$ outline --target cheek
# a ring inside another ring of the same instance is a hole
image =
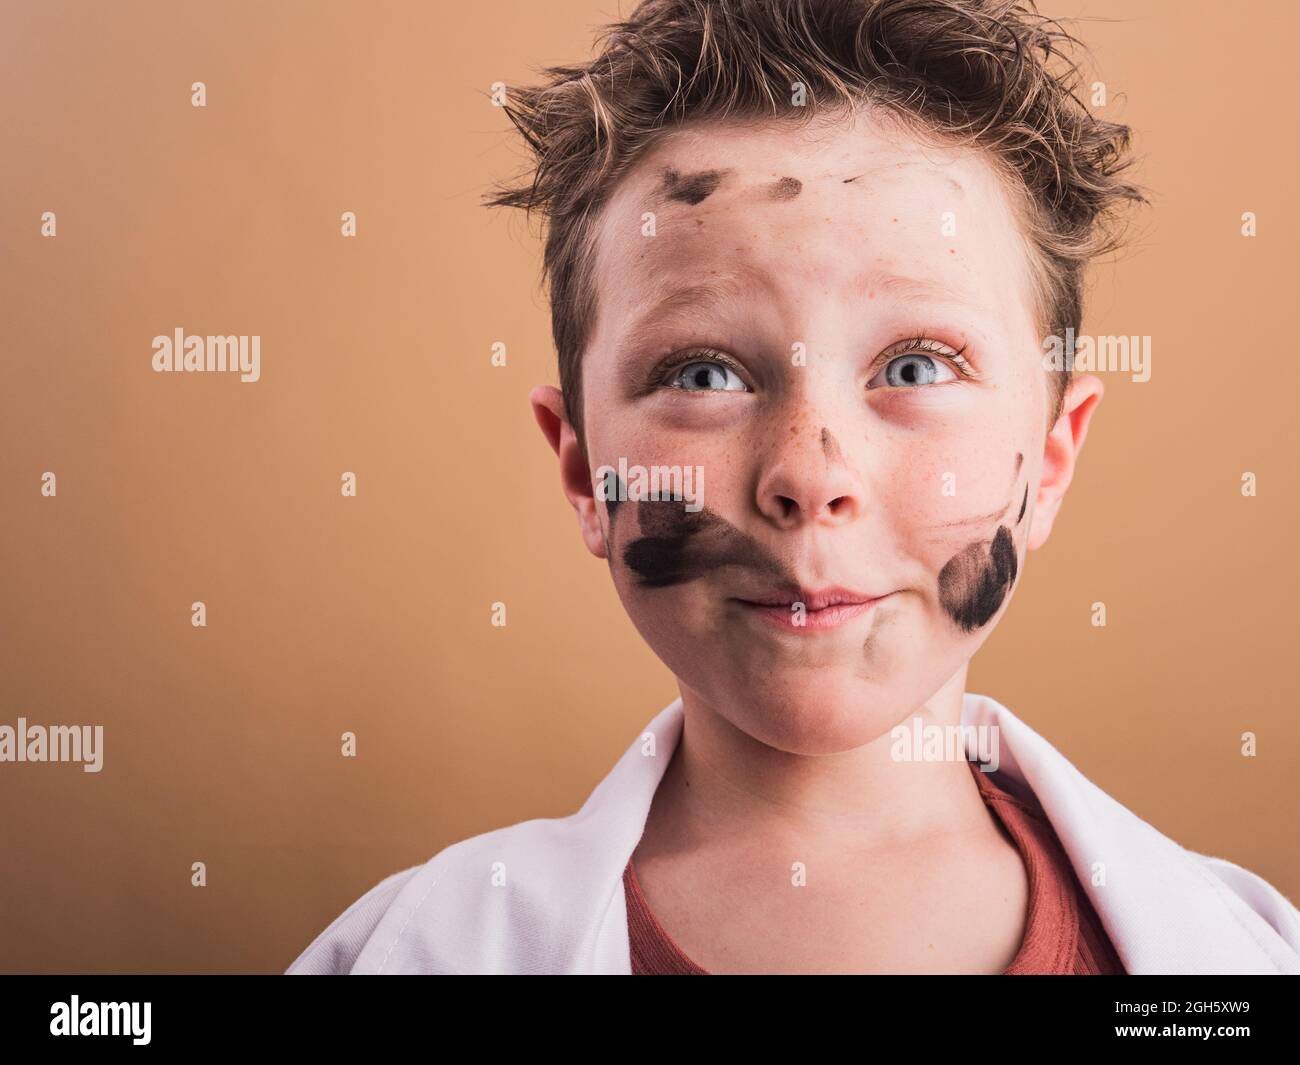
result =
[[[909,562],[909,573],[916,586],[934,598],[956,628],[968,633],[988,623],[1003,603],[1016,579],[1022,530],[1022,507],[1027,491],[1027,475],[1023,453],[1004,441],[993,452],[951,451],[904,466],[890,484],[889,511],[894,517],[893,534]]]
[[[909,553],[920,557],[948,559],[953,548],[979,536],[986,527],[990,536],[1014,492],[1017,506],[1020,500],[1018,488],[1022,470],[1017,469],[1016,448],[1008,447],[995,457],[979,454],[952,452],[937,456],[924,455],[898,460],[889,471],[881,471],[874,496],[901,541],[910,548]]]
[[[991,541],[973,541],[960,550],[945,564],[938,577],[938,592],[941,605],[956,626],[964,632],[973,632],[992,620],[1010,593],[1018,572],[1017,548],[1009,526],[999,525]]]

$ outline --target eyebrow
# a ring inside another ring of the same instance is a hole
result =
[[[729,301],[739,301],[743,296],[765,286],[765,279],[757,275],[749,277],[735,275],[709,278],[672,289],[639,314],[626,332],[617,352],[618,363],[628,367],[647,347],[655,342],[664,326],[682,318],[685,313],[706,314]],[[855,289],[860,292],[885,291],[901,301],[911,303],[939,299],[971,310],[977,306],[964,294],[939,281],[882,272],[875,270],[858,279]]]
[[[968,296],[942,282],[926,278],[917,278],[899,275],[874,273],[867,276],[863,282],[864,290],[880,289],[895,295],[902,300],[910,302],[937,298],[968,306],[971,305]]]
[[[687,312],[706,313],[729,301],[738,300],[761,285],[759,279],[746,279],[734,276],[714,277],[672,289],[640,314],[626,332],[619,349],[621,357],[632,358],[654,340],[663,326]]]

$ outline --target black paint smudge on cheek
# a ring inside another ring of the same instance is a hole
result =
[[[612,535],[613,525],[617,509],[626,494],[626,488],[617,472],[611,470],[611,476],[604,479],[606,486],[605,491],[606,497],[604,501],[609,521],[609,531]]]
[[[1027,503],[1028,484],[1026,485],[1021,507],[1016,522],[1017,526],[1023,518]]]
[[[720,170],[706,170],[684,175],[669,167],[665,172],[662,189],[669,199],[691,205],[697,205],[714,192],[720,184],[726,171]]]
[[[623,561],[644,587],[661,588],[696,580],[722,567],[737,566],[771,577],[783,588],[797,592],[797,583],[791,579],[781,561],[756,540],[706,508],[695,512],[685,510],[685,500],[634,501],[642,535],[627,545],[622,554]]]
[[[613,535],[615,517],[618,509],[626,493],[626,489],[617,471],[611,471],[610,475],[603,479],[605,486],[605,504],[608,521],[607,526],[602,531],[607,559],[612,562],[611,542]]]
[[[656,514],[662,518],[671,512],[673,501],[658,501],[668,510],[656,509],[647,511],[648,503],[637,503],[643,535],[625,547],[623,557],[624,563],[639,576],[641,585],[648,587],[664,587],[689,581],[700,575],[688,558],[688,548],[692,539],[703,530],[705,523],[703,512],[686,512],[683,504],[680,516],[672,515],[665,520],[647,519],[647,514]]]
[[[952,619],[963,631],[970,632],[988,623],[1002,605],[1016,577],[1018,564],[1015,546],[1009,528],[1000,525],[991,543],[983,541],[972,543],[956,555],[943,567],[938,579],[940,601]]]
[[[799,195],[802,189],[802,182],[792,177],[783,177],[767,187],[767,195],[770,200],[785,201],[791,200]]]

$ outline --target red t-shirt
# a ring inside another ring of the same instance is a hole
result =
[[[1060,975],[1123,975],[1123,966],[1044,812],[1030,794],[1003,790],[973,762],[968,762],[987,806],[998,817],[1019,850],[1027,868],[1029,891],[1027,926],[1020,949],[1003,975],[1055,974]],[[623,875],[627,906],[632,975],[710,975],[680,950],[650,911],[629,859]]]

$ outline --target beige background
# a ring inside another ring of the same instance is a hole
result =
[[[675,687],[624,617],[603,564],[585,553],[525,398],[532,383],[555,379],[537,244],[520,220],[478,207],[478,196],[525,161],[487,87],[588,53],[592,30],[619,9],[593,2],[100,4],[44,2],[0,5],[0,290],[5,308],[0,436],[0,723],[104,724],[106,768],[96,776],[69,764],[0,764],[0,968],[9,971],[281,971],[343,908],[376,882],[457,840],[520,820],[573,812]],[[1241,862],[1300,900],[1300,858],[1294,845],[1300,760],[1296,659],[1295,175],[1300,165],[1292,68],[1300,15],[1294,3],[1071,2],[1050,10],[1116,18],[1082,27],[1113,98],[1108,113],[1136,126],[1144,182],[1159,194],[1137,248],[1097,273],[1085,332],[1152,335],[1153,380],[1139,385],[1113,374],[1062,519],[973,670],[970,687],[1009,704],[1108,792],[1183,845]],[[152,337],[175,330],[262,335],[262,381],[151,372]],[[339,757],[342,731],[358,732],[360,757]],[[1238,235],[1242,211],[1258,212],[1259,238]],[[342,211],[358,212],[359,237],[338,236]],[[341,471],[358,472],[358,498],[340,498]],[[509,604],[506,630],[488,625],[493,600]],[[1259,733],[1259,757],[1240,757],[1242,731]],[[509,368],[489,367],[490,344],[508,344]],[[1109,627],[1089,625],[1092,601],[1108,603]],[[45,210],[58,212],[58,239],[39,236]],[[208,108],[190,107],[192,81],[207,82]],[[57,499],[38,494],[43,471],[58,473]],[[208,628],[190,626],[192,601],[208,603]],[[189,886],[193,861],[207,862],[208,887]],[[1259,475],[1258,498],[1239,494],[1245,470]]]

